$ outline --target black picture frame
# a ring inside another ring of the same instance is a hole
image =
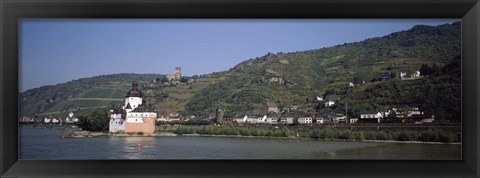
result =
[[[1,33],[0,46],[0,100],[0,176],[5,177],[139,177],[266,177],[440,177],[479,177],[479,172],[479,108],[480,30],[480,4],[478,0],[312,0],[151,0],[136,1],[132,0],[40,0],[36,1],[26,0],[0,0]],[[462,160],[454,161],[429,161],[323,160],[121,160],[57,160],[53,161],[41,160],[18,160],[18,84],[18,18],[287,18],[291,19],[300,18],[462,18]]]

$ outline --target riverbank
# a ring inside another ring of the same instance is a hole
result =
[[[436,128],[436,129],[413,130],[405,129],[378,129],[358,130],[346,128],[318,128],[300,127],[296,128],[288,127],[244,127],[214,126],[197,126],[199,127],[184,126],[171,129],[171,132],[181,135],[188,134],[213,135],[253,136],[256,137],[288,138],[290,137],[302,139],[327,140],[352,140],[363,141],[367,140],[390,141],[395,141],[416,143],[423,142],[461,143],[461,133],[459,132]]]
[[[414,144],[446,144],[459,145],[462,143],[454,142],[454,143],[436,142],[409,141],[385,140],[369,140],[347,139],[320,139],[298,137],[294,136],[286,137],[257,136],[228,135],[223,135],[201,134],[176,134],[172,132],[156,132],[153,134],[131,133],[111,133],[101,132],[79,131],[75,131],[71,132],[67,132],[62,138],[80,138],[103,137],[171,137],[182,136],[205,137],[214,137],[233,138],[237,138],[260,139],[267,139],[290,140],[308,140],[331,141],[335,141],[358,142],[363,142],[386,143],[391,143]]]

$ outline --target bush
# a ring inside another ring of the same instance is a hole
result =
[[[364,133],[360,131],[361,132],[358,132],[357,136],[357,140],[364,141],[365,139],[365,134]]]
[[[140,132],[142,131],[138,132],[137,131],[137,135],[142,135],[143,137],[144,133],[145,132]]]
[[[375,132],[369,131],[367,132],[366,132],[365,136],[367,140],[377,140],[377,134],[373,133]]]
[[[344,132],[343,130],[338,138],[341,139],[353,139],[354,137],[354,136],[353,132],[349,130],[345,130]]]
[[[64,138],[70,138],[74,136],[75,136],[75,134],[73,130],[67,130],[63,135]]]
[[[290,137],[291,135],[291,133],[289,129],[287,128],[285,128],[282,133],[284,137]]]
[[[385,131],[381,131],[377,133],[376,139],[379,140],[387,140],[388,138],[388,136],[386,132]]]
[[[95,131],[107,131],[109,126],[108,110],[104,109],[96,109],[80,116],[79,117],[79,121],[76,125],[84,130]]]

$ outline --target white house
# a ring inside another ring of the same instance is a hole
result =
[[[323,101],[323,98],[318,96],[317,97],[317,101]]]
[[[406,74],[407,76],[406,72],[400,72],[400,77],[402,78],[406,78]]]
[[[262,117],[257,117],[257,119],[256,123],[266,123],[267,121],[267,116],[265,115]]]
[[[397,118],[410,117],[414,115],[421,115],[425,114],[421,111],[420,111],[418,107],[404,107],[402,108],[392,108],[393,111],[395,111],[396,115]]]
[[[266,116],[263,117],[257,116],[248,117],[246,114],[243,118],[237,118],[234,120],[238,123],[262,123],[266,122]]]
[[[74,113],[72,112],[68,113],[70,114],[65,118],[65,123],[74,123],[78,122],[78,118],[74,117]]]
[[[350,118],[349,121],[350,124],[357,123],[358,122],[358,118]]]
[[[318,124],[322,124],[326,122],[325,121],[323,117],[318,117],[316,120],[317,125]]]
[[[301,124],[312,124],[313,122],[313,118],[311,117],[300,117],[302,118],[298,118],[298,122]]]
[[[334,101],[326,101],[325,103],[325,107],[330,107],[336,104],[335,103]]]
[[[168,122],[179,121],[181,120],[181,117],[177,116],[173,116],[175,117],[167,117],[167,120]]]
[[[52,120],[52,124],[53,122],[55,124],[60,122],[60,120],[56,118],[53,118]]]
[[[278,122],[278,118],[274,117],[268,117],[266,122],[270,124],[277,124]]]
[[[380,112],[365,112],[367,113],[362,113],[360,117],[362,119],[374,119],[383,118],[383,114]]]
[[[246,123],[248,120],[248,116],[246,115],[242,118],[235,118],[236,123]]]
[[[51,119],[46,117],[44,119],[44,123],[50,123],[51,121]]]
[[[369,120],[373,120],[371,119],[377,120],[374,122],[380,123],[382,118],[385,116],[380,112],[373,111],[371,112],[362,113],[360,116],[360,119]]]
[[[280,119],[280,123],[283,124],[293,124],[293,122],[294,118],[292,117],[281,117]]]
[[[416,71],[413,75],[412,73],[412,78],[420,78],[420,71]]]
[[[156,119],[156,121],[160,121],[167,122],[167,118],[169,117],[164,117],[162,114],[162,116]]]
[[[353,82],[350,82],[349,85],[349,87],[354,87],[355,86]]]
[[[347,121],[346,118],[347,120],[346,116],[338,116],[334,118],[334,122],[337,123],[345,123]]]

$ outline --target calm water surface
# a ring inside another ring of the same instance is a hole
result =
[[[302,140],[264,139],[240,138],[198,137],[181,136],[173,137],[106,137],[84,138],[60,138],[66,130],[59,128],[20,128],[19,141],[19,159],[440,159],[444,160],[461,159],[461,145],[404,144],[334,141]]]

